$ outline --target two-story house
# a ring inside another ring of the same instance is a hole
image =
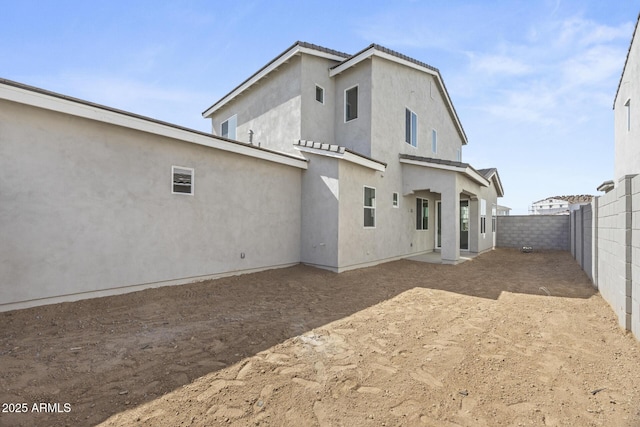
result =
[[[302,178],[301,261],[319,267],[341,271],[432,251],[440,251],[443,263],[458,263],[463,251],[478,253],[495,247],[497,198],[504,195],[497,169],[475,169],[462,161],[462,148],[469,142],[438,69],[375,44],[353,55],[298,41],[206,110],[202,116],[211,119],[213,134],[284,152],[301,155],[309,161]]]
[[[462,161],[462,149],[468,142],[438,69],[373,44],[353,56],[305,43],[296,43],[203,113],[213,121],[213,135],[0,78],[0,311],[56,302],[95,297],[294,265],[301,262],[336,271],[341,271],[439,250],[443,262],[458,263],[461,251],[476,253],[493,248],[498,198],[503,192],[496,169],[475,169]]]

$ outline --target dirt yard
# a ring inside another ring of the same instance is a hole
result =
[[[104,425],[109,426],[213,426],[217,425],[246,426],[640,426],[640,343],[619,328],[611,310],[567,252],[526,253],[500,249],[456,266],[400,261],[338,275],[302,266],[182,286],[153,289],[126,295],[0,313],[0,426]]]

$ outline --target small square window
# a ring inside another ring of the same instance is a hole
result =
[[[176,166],[172,166],[172,194],[179,194],[194,195],[194,168],[189,168]]]
[[[320,103],[324,104],[324,89],[321,87],[317,85],[316,84],[315,95],[316,93],[316,101],[320,102]]]
[[[345,122],[353,120],[358,117],[358,87],[356,86],[345,91]]]
[[[399,206],[399,194],[396,192],[393,193],[392,201],[392,205],[394,208],[398,208]]]

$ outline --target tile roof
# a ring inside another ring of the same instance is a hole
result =
[[[399,154],[400,158],[409,160],[413,160],[422,162],[452,166],[461,168],[465,168],[469,167],[475,171],[479,172],[472,167],[467,163],[452,161],[441,159],[431,158],[406,154]]]
[[[535,202],[533,203],[535,204],[549,200],[553,199],[554,200],[562,200],[572,204],[577,203],[587,203],[591,202],[594,196],[590,195],[565,195],[559,196],[548,197]]]
[[[331,68],[336,68],[346,61],[363,53],[372,48],[377,50],[407,61],[431,70],[439,74],[439,70],[435,67],[393,50],[387,48],[378,44],[373,43],[368,46],[360,51],[352,55],[345,59],[342,63],[338,64]]]

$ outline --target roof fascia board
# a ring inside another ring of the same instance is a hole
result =
[[[0,99],[6,100],[48,110],[127,128],[169,138],[175,139],[247,156],[295,167],[306,170],[308,166],[305,159],[299,158],[229,141],[213,136],[182,128],[172,126],[102,108],[97,105],[89,105],[67,99],[32,91],[27,89],[4,84],[0,84]]]
[[[375,54],[376,50],[374,46],[371,47],[356,55],[346,60],[343,59],[344,62],[333,68],[329,70],[329,76],[333,77],[343,72],[347,69],[352,67]]]
[[[312,55],[337,61],[343,61],[344,57],[327,52],[310,48],[296,44],[265,67],[251,77],[231,92],[217,102],[204,112],[202,113],[203,117],[207,118],[214,112],[222,107],[272,72],[276,70],[295,56],[302,53]]]
[[[490,182],[479,174],[479,173],[470,167],[459,167],[451,165],[447,165],[435,163],[424,162],[416,160],[406,159],[401,158],[399,163],[410,164],[425,167],[451,171],[464,174],[473,180],[482,185],[486,187],[490,186]]]
[[[342,153],[297,145],[295,145],[295,148],[302,152],[306,152],[323,156],[335,158],[363,166],[376,171],[385,172],[386,168],[385,166],[379,163],[354,154],[348,151]]]

